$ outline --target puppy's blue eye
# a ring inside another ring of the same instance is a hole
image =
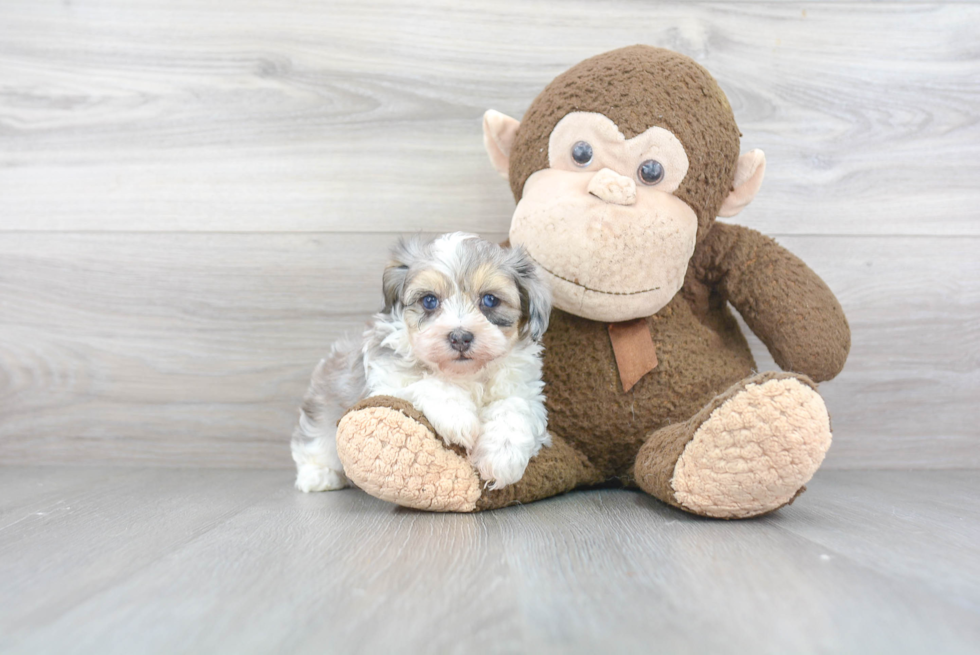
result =
[[[437,297],[430,294],[423,297],[421,301],[424,309],[428,311],[432,311],[436,309],[439,305],[439,301]]]
[[[491,294],[485,294],[482,298],[482,302],[483,306],[489,308],[493,308],[499,305],[500,301],[497,297]]]

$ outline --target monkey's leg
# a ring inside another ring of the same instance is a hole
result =
[[[563,493],[579,486],[601,482],[597,473],[585,457],[560,438],[553,437],[553,446],[543,448],[529,463],[522,480],[495,492],[487,489],[461,448],[446,445],[436,434],[427,420],[406,401],[386,396],[377,396],[358,403],[340,421],[337,434],[337,450],[347,476],[359,487],[371,495],[403,506],[432,511],[472,512],[529,502]]]
[[[788,373],[764,373],[747,378],[716,398],[688,421],[668,426],[651,434],[638,453],[634,470],[636,482],[644,490],[663,501],[695,514],[721,518],[745,518],[769,512],[792,502],[820,465],[831,442],[829,415],[814,383],[804,376]]]

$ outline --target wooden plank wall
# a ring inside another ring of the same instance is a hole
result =
[[[384,0],[314,1],[10,0],[0,4],[0,463],[94,463],[266,467],[290,466],[286,442],[308,373],[331,339],[358,326],[379,304],[379,276],[386,248],[398,233],[470,230],[498,239],[506,232],[514,201],[482,152],[480,117],[489,106],[519,117],[546,82],[582,58],[623,45],[645,43],[677,49],[705,64],[728,93],[742,131],[744,147],[765,149],[770,164],[762,194],[736,221],[768,233],[805,259],[839,295],[854,329],[853,351],[843,375],[822,387],[834,417],[835,442],[826,465],[839,468],[979,467],[980,454],[980,6],[959,3],[613,2],[498,0],[492,3]],[[773,364],[756,340],[761,367]]]

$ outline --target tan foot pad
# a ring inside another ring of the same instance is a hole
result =
[[[787,504],[810,479],[820,465],[831,442],[829,415],[822,399],[814,389],[794,378],[781,378],[747,386],[714,410],[688,443],[676,465],[671,483],[677,501],[686,508],[698,514],[722,518],[741,518],[762,514]]]
[[[450,449],[427,427],[397,410],[389,407],[377,406],[351,411],[342,418],[338,426],[337,449],[347,475],[356,485],[372,496],[407,507],[432,511],[474,512],[482,491],[478,474],[465,458]]]

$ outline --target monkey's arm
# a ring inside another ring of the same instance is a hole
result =
[[[713,283],[740,313],[749,327],[765,344],[781,369],[806,374],[817,382],[833,379],[844,366],[850,347],[850,330],[841,306],[833,293],[817,275],[798,258],[771,239],[743,226],[715,223],[702,248],[703,255],[698,263],[706,282]]]

